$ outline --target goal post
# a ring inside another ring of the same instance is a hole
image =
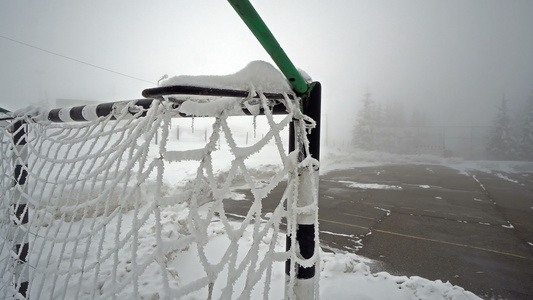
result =
[[[22,119],[12,123],[11,129],[13,139],[13,149],[15,153],[13,160],[14,165],[13,180],[12,184],[13,188],[11,203],[13,211],[12,219],[14,224],[12,240],[14,248],[12,247],[14,262],[14,284],[15,288],[21,296],[27,297],[29,284],[29,268],[27,264],[29,252],[29,237],[23,228],[27,226],[29,222],[29,213],[28,200],[25,196],[28,191],[27,185],[28,171],[27,158],[28,160],[28,151],[26,146],[27,140],[26,134],[27,130],[26,122]]]
[[[319,82],[306,82],[255,9],[249,0],[228,0],[232,6],[244,22],[273,60],[287,79],[293,89],[301,98],[301,112],[310,117],[314,122],[314,130],[305,138],[305,142],[298,140],[303,138],[295,134],[295,128],[303,125],[301,120],[295,120],[291,123],[290,138],[290,151],[298,151],[298,161],[303,161],[307,157],[311,157],[316,160],[316,164],[309,165],[307,169],[299,173],[299,192],[297,207],[304,207],[313,204],[317,205],[319,176],[318,174],[320,154],[320,124],[321,102],[321,86]],[[292,245],[298,242],[299,256],[308,259],[315,255],[313,246],[318,239],[318,216],[311,213],[300,213],[297,217],[297,225],[294,232],[287,231],[287,251],[291,250]],[[296,281],[294,285],[296,290],[295,294],[298,299],[313,299],[318,295],[318,286],[315,282],[316,265],[306,267],[287,260],[286,265],[286,270],[291,286],[293,283],[291,274],[296,273]],[[299,144],[301,148],[296,150],[295,144]]]
[[[296,128],[303,125],[304,120],[293,120],[290,131],[289,144],[289,151],[297,151],[298,155],[298,161],[301,162],[312,157],[312,161],[306,168],[299,170],[298,177],[299,181],[298,192],[298,202],[294,204],[297,207],[310,207],[318,205],[319,171],[320,145],[320,125],[321,103],[321,84],[318,82],[312,82],[310,89],[309,96],[301,98],[301,109],[303,114],[310,118],[314,122],[312,131],[308,133],[306,137],[299,136]],[[292,232],[288,232],[286,245],[287,251],[291,250],[292,245],[297,244],[300,252],[298,255],[306,259],[310,259],[316,254],[314,245],[319,241],[318,228],[318,209],[309,211],[303,210],[296,216],[296,229]],[[289,281],[295,276],[294,293],[297,299],[313,299],[318,298],[319,293],[316,275],[318,266],[317,264],[310,266],[305,266],[301,264],[294,264],[290,259],[286,263],[286,273]]]

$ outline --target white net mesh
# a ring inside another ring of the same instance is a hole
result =
[[[284,231],[292,232],[293,246],[296,229],[296,215],[303,212],[317,217],[316,195],[306,207],[297,207],[298,172],[316,163],[308,158],[299,163],[296,152],[288,154],[282,136],[293,119],[307,121],[297,122],[296,133],[305,148],[305,132],[313,122],[299,113],[298,103],[286,95],[283,102],[289,113],[278,119],[272,116],[268,100],[260,93],[260,100],[247,106],[264,107],[268,130],[251,145],[240,145],[234,138],[227,113],[242,105],[242,99],[224,99],[216,104],[188,103],[191,107],[215,116],[209,136],[200,148],[171,139],[171,121],[178,111],[168,102],[154,101],[149,110],[140,110],[135,119],[127,113],[116,112],[117,121],[107,117],[83,123],[36,123],[26,118],[26,145],[15,147],[12,134],[5,127],[0,130],[2,171],[0,193],[0,298],[17,297],[17,286],[27,278],[29,283],[28,293],[30,299],[73,299],[116,298],[120,299],[207,298],[235,299],[282,298],[287,287],[287,297],[293,297],[294,276],[285,278],[284,265],[286,260],[306,266],[317,264],[318,237],[315,238],[315,255],[310,259],[299,258],[296,247],[286,252]],[[260,159],[260,155],[275,156],[282,165],[266,178],[256,176],[258,170],[247,166],[247,160]],[[20,151],[27,152],[18,162],[26,166],[28,177],[25,185],[14,184],[15,164],[11,157],[20,157]],[[287,187],[267,212],[263,206],[276,186],[286,181]],[[22,242],[30,243],[26,264],[16,263],[17,245]],[[27,225],[14,217],[14,207],[26,203]],[[246,207],[240,218],[231,218],[236,213],[227,206]]]

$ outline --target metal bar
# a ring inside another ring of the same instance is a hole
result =
[[[179,95],[188,95],[212,97],[234,97],[245,98],[249,97],[249,91],[191,86],[169,86],[146,89],[142,92],[143,96],[149,99],[142,99],[104,103],[99,104],[60,108],[56,108],[51,110],[43,117],[49,121],[58,123],[65,122],[81,122],[94,120],[100,117],[104,117],[114,114],[116,106],[127,105],[134,100],[133,106],[139,106],[145,109],[149,108],[153,101],[165,100],[164,96]],[[285,99],[285,95],[281,93],[264,92],[263,94],[267,99],[274,100],[281,100]],[[286,107],[281,104],[272,105],[272,114],[287,114]],[[235,111],[235,116],[253,115],[246,107],[242,107],[242,111]],[[12,115],[4,118],[0,118],[0,120],[13,120]],[[139,111],[129,111],[130,115],[135,115]],[[265,114],[262,106],[259,115]],[[294,99],[294,95],[287,95],[289,99]],[[179,116],[184,117],[190,117],[180,113]],[[257,94],[252,98],[260,98]],[[117,119],[114,115],[110,119]],[[168,97],[172,102],[172,97]],[[177,103],[182,100],[177,99]]]
[[[167,95],[187,95],[210,96],[237,97],[247,97],[250,93],[247,91],[238,90],[222,89],[210,88],[206,87],[190,86],[172,85],[174,86],[166,86],[147,89],[143,90],[142,95],[147,98],[155,98]]]
[[[188,95],[207,96],[230,97],[240,97],[245,98],[249,96],[249,91],[241,90],[224,89],[216,88],[193,86],[174,85],[170,86],[166,86],[147,89],[143,90],[142,95],[147,98],[162,98],[162,96],[175,95]],[[284,99],[284,95],[280,93],[263,92],[267,99],[280,100]],[[292,95],[288,95],[290,99],[294,99]],[[256,94],[254,98],[259,96]]]
[[[295,120],[290,124],[289,149],[290,152],[295,151],[297,145],[299,146],[298,153],[298,161],[301,162],[308,154],[316,160],[320,160],[320,136],[321,92],[321,84],[315,81],[311,86],[309,97],[302,97],[302,112],[313,119],[316,123],[315,128],[307,136],[309,143],[309,153],[305,153],[305,149],[303,143],[297,141],[298,137],[295,132],[296,122],[303,122],[300,120]],[[315,227],[317,215],[313,214],[301,214],[297,215],[296,236],[296,241],[299,247],[301,257],[308,259],[314,255],[315,245],[315,237],[317,230]],[[286,263],[285,271],[287,276],[296,271],[295,293],[298,299],[314,299],[314,286],[313,281],[316,274],[316,264],[311,267],[296,266],[296,270],[290,270],[291,263],[289,259]],[[312,204],[314,199],[318,199],[318,187],[319,181],[318,174],[318,170],[310,169],[301,171],[298,175],[299,185],[297,206],[302,207]],[[286,248],[288,252],[291,248],[291,236],[287,234],[286,243]]]
[[[14,218],[15,233],[13,242],[14,246],[13,250],[15,254],[14,261],[15,266],[14,283],[16,291],[25,298],[28,298],[29,282],[29,268],[28,264],[29,242],[27,231],[20,228],[22,226],[26,226],[29,222],[29,209],[26,198],[24,196],[27,192],[27,184],[28,172],[27,159],[28,154],[26,146],[26,124],[22,119],[14,122],[12,126],[13,132],[13,141],[15,149],[14,159],[15,165],[14,172],[13,197],[12,202],[15,220]]]
[[[286,77],[296,93],[300,95],[305,93],[309,90],[307,84],[292,62],[288,57],[255,9],[248,0],[228,0],[229,2],[263,47],[268,53],[285,76]]]
[[[314,159],[320,160],[320,144],[321,122],[321,86],[320,82],[314,82],[307,101],[302,101],[302,112],[306,115],[311,118],[316,122],[316,126],[308,136],[309,144],[309,148],[310,154]]]
[[[90,121],[95,119],[113,114],[115,105],[120,104],[124,105],[124,102],[114,102],[110,103],[95,105],[79,106],[53,109],[48,112],[47,118],[49,121],[58,123],[65,122],[77,122]],[[288,114],[288,111],[283,103],[276,103],[270,107],[272,115],[279,115]],[[233,110],[228,112],[230,116],[248,116],[255,115],[245,106]],[[141,106],[145,109],[149,108],[153,99],[144,99],[136,101],[135,105]],[[178,111],[177,117],[194,117],[194,116],[179,112],[179,103],[176,103]],[[264,108],[260,106],[258,115],[264,115],[265,113]],[[130,111],[131,116],[139,112],[134,111]],[[111,119],[116,119],[116,117],[112,115]],[[145,116],[144,112],[141,117]],[[145,101],[141,103],[138,101]]]
[[[139,106],[145,109],[149,108],[154,100],[155,99],[136,99],[138,100],[122,101],[105,103],[94,105],[88,105],[53,109],[48,112],[47,119],[52,122],[79,122],[95,120],[96,118],[112,115],[115,111],[115,107],[122,105],[127,105],[132,102],[134,106]],[[135,115],[139,111],[129,111],[130,115]],[[116,119],[113,115],[111,119]]]

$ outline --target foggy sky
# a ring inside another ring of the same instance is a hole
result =
[[[296,66],[304,70],[323,85],[323,114],[328,116],[328,132],[339,131],[340,126],[351,132],[355,114],[366,91],[379,103],[398,102],[405,104],[407,114],[415,106],[420,111],[429,112],[430,119],[439,125],[488,125],[503,95],[509,100],[511,108],[527,98],[533,87],[533,1],[525,0],[496,1],[492,0],[465,0],[442,1],[412,0],[402,1],[348,0],[342,1],[278,0],[260,1],[251,1]],[[163,75],[222,75],[236,72],[252,60],[263,60],[273,63],[227,1],[220,0],[182,1],[86,1],[23,1],[0,1],[0,35],[71,58],[140,79],[135,79],[99,69],[8,40],[0,37],[0,106],[12,110],[47,100],[52,103],[57,98],[96,100],[104,102],[141,98],[142,89],[153,87]]]

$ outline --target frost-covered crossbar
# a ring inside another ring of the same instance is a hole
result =
[[[101,117],[111,116],[111,120],[116,120],[118,115],[126,114],[134,117],[140,110],[149,108],[153,101],[165,101],[170,103],[170,107],[176,112],[175,117],[214,116],[224,110],[228,116],[236,116],[265,115],[264,109],[260,104],[260,98],[247,99],[247,97],[227,96],[223,99],[206,98],[214,96],[220,97],[220,90],[211,90],[212,94],[199,94],[200,98],[191,99],[175,94],[177,92],[189,91],[189,89],[177,89],[173,86],[171,91],[167,90],[164,92],[172,94],[164,96],[160,95],[160,99],[145,99],[105,103],[99,104],[60,108],[53,109],[47,112],[37,112],[34,117],[35,121],[47,120],[53,122],[82,122],[95,120]],[[287,108],[279,101],[283,99],[283,94],[272,93],[262,94],[269,99],[267,107],[272,115],[284,114],[288,113]],[[229,90],[229,93],[222,94],[240,94],[245,91]],[[292,95],[287,95],[288,99],[293,99]],[[206,92],[205,88],[200,91]]]
[[[283,271],[286,260],[293,268],[297,265],[309,268],[318,262],[318,234],[316,230],[311,255],[300,256],[298,247],[285,248],[285,236],[281,231],[287,231],[293,246],[296,242],[297,216],[305,214],[308,223],[317,225],[317,199],[312,192],[306,206],[298,206],[299,186],[305,184],[316,189],[315,182],[301,182],[302,174],[315,171],[318,162],[309,156],[299,157],[297,152],[288,153],[281,134],[293,120],[298,120],[294,134],[299,137],[295,149],[306,149],[305,135],[315,123],[301,113],[299,99],[286,93],[276,104],[283,106],[286,116],[273,117],[273,102],[258,90],[258,99],[224,98],[202,103],[190,99],[179,103],[161,100],[124,102],[107,109],[112,113],[83,122],[70,122],[77,117],[70,115],[60,123],[49,122],[34,115],[17,114],[13,122],[22,121],[26,144],[16,146],[11,126],[0,129],[2,173],[0,183],[0,213],[0,298],[21,297],[21,284],[28,281],[27,294],[31,299],[105,299],[219,298],[266,299],[283,297],[286,287],[288,299],[294,297],[295,273],[285,279]],[[180,112],[192,115],[214,115],[211,135],[206,143],[199,145],[175,140],[169,136],[173,119]],[[236,141],[227,116],[237,108],[242,110],[243,104],[251,115],[263,113],[270,127],[262,138],[251,145],[242,145]],[[262,155],[277,157],[280,167],[265,178],[249,161],[258,159]],[[248,197],[237,197],[249,210],[240,218],[231,218],[232,212],[227,210],[227,202],[236,198],[236,188],[249,191]],[[263,210],[263,201],[280,182],[287,182],[286,191],[271,211]],[[24,186],[13,183],[19,180],[17,168],[28,172]],[[28,249],[24,262],[19,245],[27,241]],[[160,142],[153,144],[156,132],[161,134]],[[86,107],[77,109],[83,117]],[[21,214],[28,222],[20,221]]]
[[[251,91],[243,90],[227,89],[195,86],[183,85],[169,85],[171,86],[166,86],[147,89],[142,92],[143,96],[147,98],[157,98],[162,99],[166,96],[183,95],[211,96],[220,97],[227,97],[254,98],[258,99],[259,95],[254,91],[251,95]],[[268,99],[281,100],[285,98],[284,93],[266,92],[261,93]],[[293,94],[286,94],[290,99],[294,99]]]
[[[37,116],[37,118],[42,117],[46,117],[47,120],[54,122],[74,122],[72,121],[80,122],[96,120],[101,117],[111,116],[112,121],[117,119],[116,114],[120,114],[127,113],[133,116],[137,114],[140,110],[149,108],[152,103],[153,99],[141,99],[139,100],[123,101],[98,104],[63,108],[58,108],[50,110],[45,116]],[[128,111],[123,111],[125,107]]]

